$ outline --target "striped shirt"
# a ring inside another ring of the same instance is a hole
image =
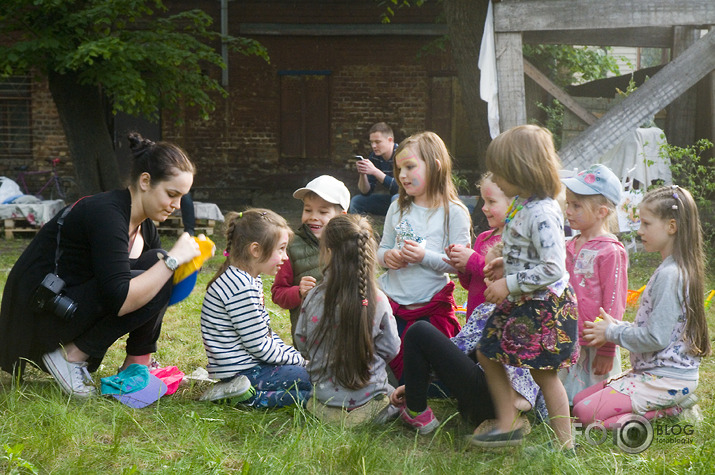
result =
[[[246,272],[230,265],[225,272],[210,285],[205,296],[201,313],[201,329],[204,346],[208,360],[207,369],[211,378],[220,379],[230,378],[261,363],[278,365],[291,364],[304,364],[304,360],[298,351],[283,342],[279,336],[270,329],[270,318],[263,301],[263,286],[260,276],[255,278]]]

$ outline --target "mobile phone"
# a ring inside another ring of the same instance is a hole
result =
[[[355,155],[354,158],[358,160],[364,160],[364,157],[360,155]]]

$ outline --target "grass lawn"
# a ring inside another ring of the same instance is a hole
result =
[[[701,367],[698,394],[703,418],[697,422],[694,418],[666,419],[654,423],[654,443],[642,453],[630,454],[619,449],[610,438],[598,446],[589,445],[581,435],[575,440],[581,444],[576,458],[567,458],[538,447],[549,439],[549,426],[536,424],[523,447],[488,451],[468,447],[464,439],[474,428],[462,422],[451,400],[433,400],[432,406],[443,425],[434,433],[421,437],[398,421],[386,425],[348,429],[320,424],[295,407],[273,410],[251,410],[198,402],[198,397],[206,388],[205,383],[182,386],[178,392],[145,409],[132,409],[108,397],[79,402],[66,397],[47,375],[35,369],[18,385],[4,372],[0,376],[0,472],[11,473],[451,473],[713,473],[715,469],[715,443],[711,435],[715,427],[712,408],[715,370],[712,358],[705,359]],[[176,365],[187,374],[206,364],[199,326],[200,308],[206,283],[224,259],[220,252],[204,268],[194,292],[184,301],[168,309],[156,358],[165,365]],[[631,258],[630,289],[639,289],[659,263],[657,256],[639,254]],[[28,241],[20,239],[13,241],[0,240],[0,290],[10,269]],[[289,342],[290,336],[288,313],[270,302],[271,277],[264,281],[273,328]],[[123,359],[123,340],[113,345],[94,379],[112,375]],[[711,332],[715,332],[715,306],[708,311]],[[466,302],[466,293],[458,284],[457,302]],[[708,289],[715,288],[712,274],[708,280]],[[635,309],[630,309],[626,317],[632,319]]]

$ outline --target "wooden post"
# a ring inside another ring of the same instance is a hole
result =
[[[521,33],[496,33],[495,42],[497,69],[498,93],[500,124],[501,131],[505,131],[514,126],[526,124],[526,110],[522,45]]]
[[[564,167],[569,168],[595,162],[641,123],[669,104],[701,79],[715,69],[715,29],[711,31],[667,65],[623,101],[601,117],[597,122],[561,149],[560,154]]]
[[[667,109],[667,113],[665,131],[668,142],[675,145],[683,147],[691,145],[695,142],[696,110],[697,93],[696,88],[692,87],[686,91],[669,105]],[[671,52],[673,60],[681,54],[689,47],[696,42],[699,37],[699,30],[690,27],[674,26],[673,43]]]

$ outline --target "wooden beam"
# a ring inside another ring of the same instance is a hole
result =
[[[697,110],[697,93],[696,88],[690,88],[668,106],[667,110],[665,132],[669,143],[683,147],[691,145],[695,142],[695,134]],[[699,31],[689,27],[674,27],[674,42],[671,50],[673,59],[681,54],[699,39]]]
[[[593,46],[619,46],[665,48],[671,48],[673,41],[673,27],[667,27],[625,28],[614,28],[594,30],[568,30],[534,31],[524,32],[522,41],[526,44],[559,44]]]
[[[604,114],[597,122],[561,149],[560,156],[565,168],[581,167],[595,162],[647,118],[651,117],[670,103],[708,74],[715,69],[715,30],[713,29],[662,69],[623,101]]]
[[[679,25],[684,26],[702,26],[715,24],[715,1],[711,0],[606,0],[584,1],[562,0],[532,0],[528,1],[504,1],[494,4],[494,20],[496,32],[516,32],[552,30],[592,30],[604,28],[625,28],[658,27]]]
[[[528,76],[553,97],[561,102],[564,106],[570,110],[579,118],[584,121],[587,125],[591,125],[597,121],[597,117],[578,103],[567,93],[554,83],[533,65],[528,60],[524,59],[524,73]]]
[[[502,132],[517,125],[526,124],[526,102],[525,97],[524,74],[521,33],[500,33],[495,35],[495,42],[497,69],[498,97],[499,108],[500,128]]]
[[[289,24],[267,23],[240,23],[235,34],[244,35],[287,36],[379,36],[383,35],[390,36],[443,36],[447,34],[447,25],[441,24],[333,24]]]

